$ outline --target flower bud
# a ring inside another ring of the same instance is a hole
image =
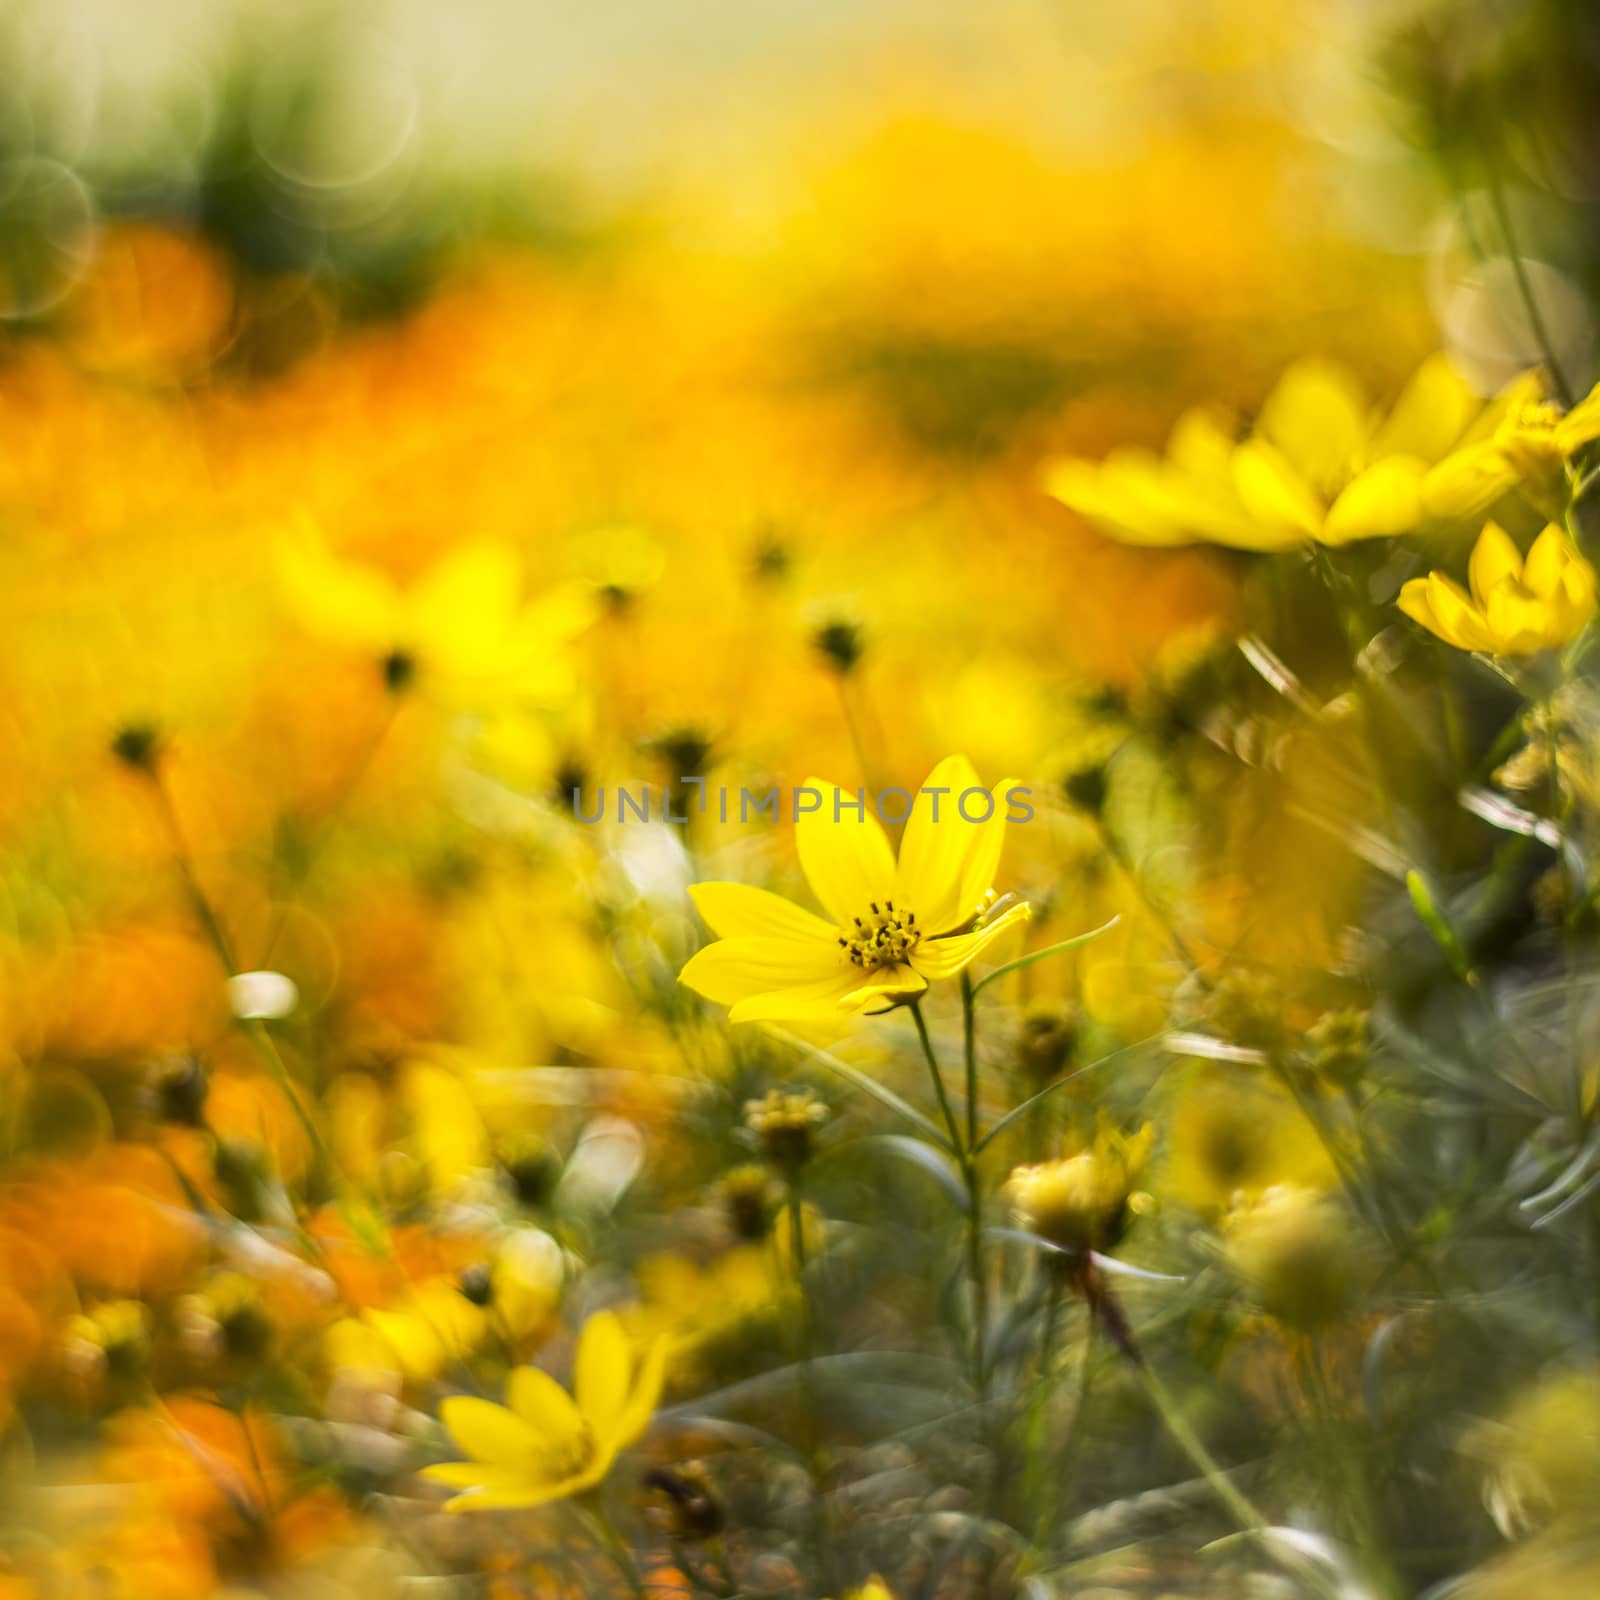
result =
[[[766,1156],[781,1171],[792,1176],[804,1167],[813,1154],[813,1135],[828,1120],[828,1106],[808,1090],[790,1092],[774,1089],[761,1099],[747,1102],[745,1109],[746,1125],[759,1136]]]
[[[1235,1207],[1224,1222],[1227,1260],[1233,1271],[1271,1316],[1302,1330],[1321,1328],[1339,1318],[1348,1301],[1353,1262],[1352,1243],[1344,1214],[1336,1202],[1320,1192],[1292,1184],[1271,1187],[1257,1199]]]
[[[1147,1161],[1155,1131],[1148,1122],[1135,1136],[1127,1137],[1103,1121],[1092,1145],[1074,1156],[1015,1169],[1005,1188],[1020,1225],[1062,1249],[1075,1252],[1112,1249],[1120,1241],[1126,1224],[1132,1190]]]
[[[1319,1076],[1341,1088],[1355,1086],[1366,1072],[1369,1056],[1369,1012],[1353,1008],[1325,1014],[1308,1032],[1307,1042],[1312,1063]]]
[[[1063,1002],[1041,1001],[1031,1006],[1023,1018],[1016,1046],[1018,1068],[1028,1081],[1041,1087],[1057,1077],[1072,1057],[1078,1042],[1081,1018],[1077,1008]]]

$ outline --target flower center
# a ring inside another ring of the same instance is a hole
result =
[[[864,969],[874,969],[901,963],[917,945],[922,935],[913,911],[897,911],[892,901],[886,901],[881,908],[877,902],[871,903],[869,915],[854,917],[854,927],[840,934],[838,941],[851,963]]]

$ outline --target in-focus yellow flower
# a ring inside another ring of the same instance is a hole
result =
[[[1600,386],[1567,412],[1546,396],[1543,376],[1531,372],[1514,381],[1482,416],[1461,443],[1429,471],[1422,485],[1423,506],[1429,518],[1471,520],[1484,516],[1506,495],[1516,491],[1547,518],[1563,517],[1570,499],[1569,461],[1580,448],[1600,437]]]
[[[414,685],[447,698],[487,692],[545,700],[568,692],[573,676],[562,647],[592,619],[593,601],[583,586],[563,586],[530,600],[524,596],[522,566],[514,550],[498,544],[470,544],[447,553],[407,589],[379,569],[338,559],[314,532],[305,531],[281,542],[276,553],[279,579],[288,609],[309,633],[339,647],[366,652],[380,662],[389,687],[397,692]]]
[[[800,814],[794,831],[801,867],[828,917],[821,918],[775,894],[740,884],[712,882],[691,887],[694,904],[719,938],[686,964],[679,981],[717,1004],[729,1005],[733,1022],[764,1020],[818,1021],[849,1012],[879,1011],[919,998],[931,981],[955,976],[1000,935],[1029,918],[1026,902],[993,912],[993,881],[1002,849],[1013,780],[984,791],[965,756],[951,756],[937,765],[918,793],[908,819],[897,861],[883,829],[854,796],[818,779],[804,787],[821,804]],[[972,793],[987,797],[981,820],[968,822],[962,802]]]
[[[1422,364],[1387,416],[1374,415],[1354,377],[1334,362],[1302,361],[1285,372],[1263,405],[1253,431],[1239,443],[1229,418],[1214,411],[1192,410],[1179,419],[1163,457],[1144,450],[1115,451],[1099,463],[1071,457],[1046,467],[1045,490],[1123,542],[1159,547],[1207,542],[1250,551],[1282,551],[1313,540],[1330,546],[1410,531],[1425,519],[1422,485],[1431,467],[1459,442],[1482,409],[1481,402],[1442,354]]]
[[[1125,1221],[1130,1195],[1147,1162],[1154,1135],[1153,1125],[1147,1123],[1133,1136],[1125,1136],[1103,1117],[1092,1146],[1070,1157],[1015,1169],[1005,1188],[1021,1225],[1061,1248],[1076,1251],[1111,1248],[1119,1241]]]
[[[1548,525],[1535,541],[1525,562],[1512,539],[1492,521],[1484,527],[1469,562],[1470,595],[1446,575],[1436,571],[1405,584],[1397,602],[1404,612],[1456,648],[1500,656],[1527,656],[1565,645],[1581,631],[1595,610],[1595,572],[1558,526]]]
[[[631,1344],[617,1315],[602,1311],[587,1319],[577,1344],[572,1396],[544,1371],[530,1366],[515,1368],[507,1384],[508,1407],[469,1396],[452,1397],[441,1404],[441,1420],[469,1460],[425,1467],[423,1476],[463,1491],[445,1504],[450,1511],[526,1508],[586,1492],[602,1482],[619,1452],[643,1432],[655,1411],[664,1382],[670,1341],[657,1338],[635,1370]]]

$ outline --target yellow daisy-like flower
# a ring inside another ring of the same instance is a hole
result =
[[[1116,451],[1099,463],[1071,457],[1046,467],[1045,490],[1125,543],[1170,547],[1204,541],[1247,551],[1280,551],[1315,541],[1329,546],[1407,532],[1425,519],[1422,486],[1431,469],[1467,435],[1483,404],[1443,355],[1434,355],[1418,370],[1387,416],[1374,414],[1354,377],[1334,362],[1302,361],[1285,372],[1263,405],[1253,430],[1240,442],[1228,417],[1206,410],[1189,411],[1177,423],[1164,456],[1141,450]]]
[[[996,939],[1032,914],[1025,902],[994,913],[993,882],[1002,849],[1012,780],[985,791],[965,756],[942,760],[922,786],[910,811],[897,860],[881,825],[858,805],[857,797],[819,780],[809,780],[804,789],[821,797],[820,807],[802,812],[794,828],[800,864],[827,918],[820,917],[775,894],[740,884],[712,882],[691,887],[694,904],[719,938],[688,961],[679,980],[702,996],[730,1007],[730,1021],[817,1021],[851,1012],[879,1011],[918,999],[932,981],[956,975]],[[967,821],[960,800],[976,792],[988,798],[982,821]]]
[[[468,1459],[423,1468],[423,1476],[463,1491],[445,1504],[449,1512],[527,1508],[589,1491],[604,1479],[619,1452],[643,1432],[656,1409],[664,1382],[670,1341],[657,1338],[635,1370],[631,1344],[616,1314],[604,1311],[591,1316],[583,1327],[576,1353],[573,1396],[542,1370],[527,1365],[513,1370],[507,1385],[507,1407],[473,1397],[452,1397],[441,1404],[440,1418]]]
[[[337,558],[314,532],[304,531],[281,542],[276,552],[279,583],[288,609],[308,632],[330,644],[367,653],[380,662],[390,688],[398,692],[416,684],[435,696],[479,698],[487,691],[545,700],[568,692],[574,679],[563,646],[592,620],[594,601],[584,586],[566,585],[534,598],[524,597],[522,565],[514,551],[496,544],[470,544],[448,552],[406,589],[381,570]]]
[[[1600,386],[1567,411],[1547,397],[1543,376],[1529,372],[1512,383],[1453,450],[1429,470],[1422,486],[1422,503],[1429,518],[1472,520],[1484,515],[1513,490],[1548,517],[1562,517],[1570,498],[1570,457],[1600,436]]]
[[[1595,609],[1595,572],[1558,526],[1548,525],[1535,541],[1525,561],[1511,538],[1493,522],[1485,526],[1469,561],[1470,594],[1437,570],[1405,584],[1397,601],[1403,612],[1458,649],[1500,656],[1527,656],[1565,645],[1583,629]]]

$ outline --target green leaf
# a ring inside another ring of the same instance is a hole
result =
[[[1011,1126],[1051,1095],[1068,1084],[1121,1058],[1149,1048],[1159,1041],[1159,1036],[1153,1036],[1117,1050],[1057,1079],[1001,1117],[978,1141],[971,1152],[974,1158]]]
[[[1471,985],[1477,981],[1465,948],[1438,908],[1425,881],[1419,872],[1413,869],[1406,873],[1406,884],[1414,909],[1444,955],[1452,973],[1462,982]]]
[[[995,969],[974,985],[971,992],[974,999],[985,987],[1003,977],[1050,957],[1071,952],[1102,936],[1120,921],[1120,913],[1095,929],[1030,953]]]

